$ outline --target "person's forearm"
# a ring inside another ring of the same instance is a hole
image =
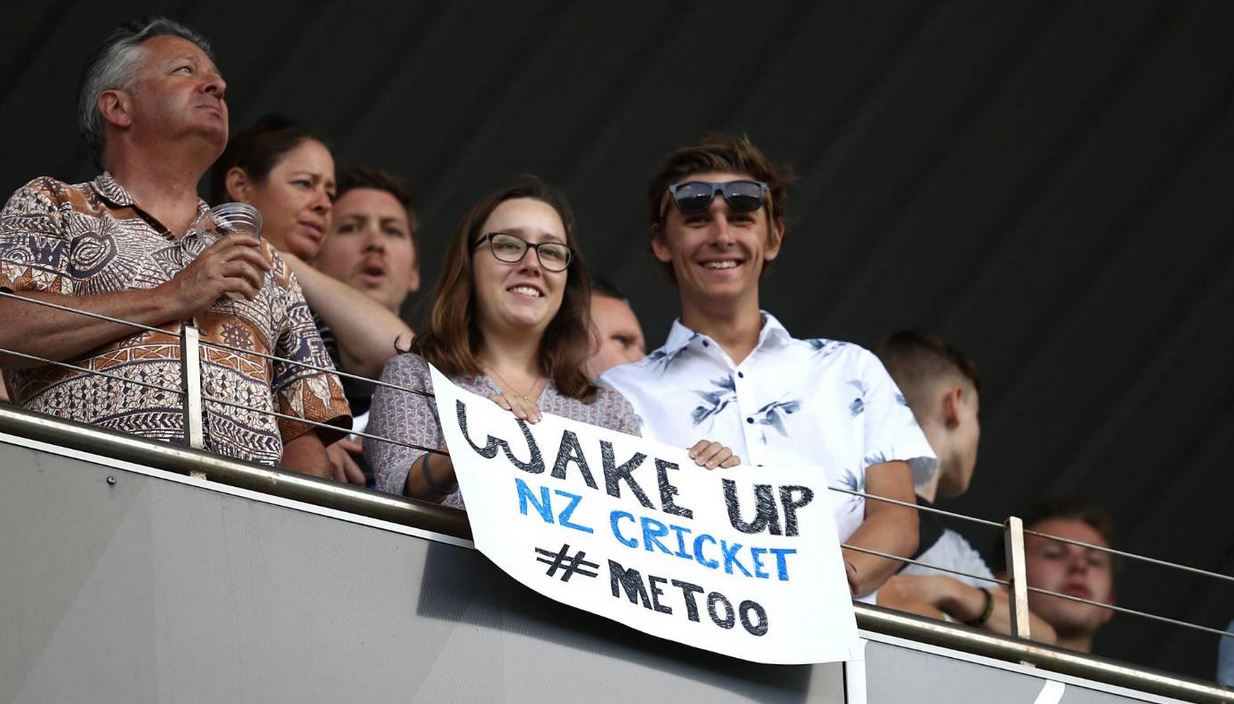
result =
[[[992,584],[989,590],[991,601],[991,610],[989,616],[980,623],[972,623],[982,619],[986,603],[986,595],[984,590],[946,575],[932,575],[924,578],[937,585],[936,594],[932,602],[958,622],[975,625],[1001,633],[1009,633],[1009,614],[1006,595]]]
[[[1006,591],[994,582],[987,587],[977,587],[947,575],[932,574],[928,575],[901,575],[891,578],[879,592],[879,605],[937,618],[944,612],[955,621],[994,632],[1011,635],[1009,598]],[[1056,642],[1056,634],[1052,627],[1030,611],[1030,633],[1033,640],[1052,644]],[[986,615],[986,589],[990,595],[990,613]]]
[[[311,429],[284,444],[280,466],[284,469],[319,477],[330,479],[333,475],[332,467],[324,446],[316,430]]]
[[[865,518],[862,524],[845,542],[850,545],[896,556],[910,557],[916,549],[918,540],[918,520],[914,508],[869,498],[865,502]],[[866,469],[866,493],[909,504],[915,503],[911,472],[906,461],[894,461],[873,465]],[[873,591],[901,568],[902,562],[852,550],[846,550],[843,557],[856,569],[855,596],[863,596]]]
[[[451,459],[448,455],[438,455],[431,453],[425,453],[412,461],[405,483],[404,492],[406,496],[432,502],[440,502],[447,493],[458,485]],[[431,472],[432,482],[425,476],[425,472]]]
[[[932,577],[917,575],[897,575],[890,578],[879,587],[877,604],[884,607],[916,614],[945,621],[949,618],[936,602],[937,598],[929,587],[928,581]]]
[[[138,328],[6,297],[0,297],[0,348],[60,361],[77,357],[102,345],[139,332]],[[158,326],[180,318],[174,299],[165,295],[158,289],[136,289],[123,292],[82,296],[70,296],[41,292],[19,292],[22,297],[44,301],[149,326]],[[18,356],[0,353],[0,368],[24,368],[36,366],[40,363]]]
[[[896,507],[908,514],[908,518],[885,513],[868,517],[862,525],[845,543],[849,545],[888,554],[908,557],[913,554],[917,543],[917,524],[911,509]],[[854,550],[844,550],[844,558],[856,568],[857,576],[856,596],[862,596],[873,591],[901,568],[902,562],[879,557]]]
[[[297,278],[312,310],[320,316],[334,333],[346,372],[372,378],[379,376],[386,361],[396,353],[396,343],[405,346],[412,340],[412,329],[395,314],[361,292],[315,269],[293,255],[281,254]]]
[[[986,630],[1009,635],[1013,635],[1011,625],[1010,599],[1006,591],[994,586],[989,587],[993,602],[993,607],[989,617],[983,626]],[[1052,626],[1033,613],[1029,612],[1029,625],[1031,640],[1052,644],[1056,642],[1056,635]],[[968,589],[977,590],[973,586]]]

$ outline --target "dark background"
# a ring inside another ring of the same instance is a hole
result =
[[[1120,521],[1123,549],[1229,574],[1234,566],[1228,459],[1234,449],[1234,376],[1227,331],[1234,294],[1234,160],[1234,3],[1181,1],[723,2],[423,2],[395,5],[185,0],[178,3],[23,3],[6,8],[0,32],[0,191],[7,193],[38,174],[79,182],[93,176],[74,123],[77,80],[89,51],[119,22],[154,10],[177,18],[212,38],[226,79],[234,130],[273,110],[289,114],[326,133],[342,166],[364,162],[409,176],[423,223],[423,266],[430,282],[437,274],[441,244],[469,204],[516,173],[533,172],[563,186],[574,201],[589,264],[628,293],[655,347],[675,313],[676,296],[646,250],[645,186],[662,154],[711,130],[744,131],[773,157],[794,163],[801,180],[790,202],[787,246],[765,286],[764,303],[799,337],[827,336],[870,344],[891,330],[912,325],[939,332],[973,355],[984,374],[982,459],[971,493],[946,507],[998,521],[1046,494],[1098,497]],[[1234,615],[1228,584],[1130,564],[1119,576],[1118,599],[1125,606],[1220,628]],[[1217,638],[1120,614],[1098,639],[1098,653],[1198,677],[1212,677]],[[983,548],[997,539],[994,531],[966,529]]]

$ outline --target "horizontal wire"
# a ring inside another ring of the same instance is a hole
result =
[[[202,339],[200,344],[237,353],[244,354],[306,368],[321,372],[335,374],[340,377],[347,378],[417,395],[428,398],[435,398],[434,394],[426,390],[418,390],[413,388],[349,373],[333,368],[328,368],[310,363],[293,360],[266,353],[242,349],[230,345]]]
[[[1227,575],[1154,558],[1135,554],[1107,547],[1100,546],[1085,542],[1025,529],[1025,535],[1031,535],[1119,556],[1175,569],[1228,582],[1234,583],[1234,577]]]
[[[829,486],[828,490],[865,498],[871,500],[892,504],[964,520],[997,528],[1003,529],[1003,524],[996,522],[969,516],[940,509],[930,506],[923,506],[918,504],[852,490]]]
[[[89,374],[101,376],[120,382],[128,383],[161,391],[181,395],[185,394],[182,389],[166,387],[151,383],[128,378],[102,371],[94,370],[71,364],[11,350],[0,348],[0,354],[5,354],[40,362]]]
[[[173,393],[182,394],[183,390],[170,388],[129,379],[106,373],[23,353],[13,352],[0,348],[0,352],[6,352],[13,355],[75,370]],[[282,413],[276,411],[254,408],[226,400],[208,396],[202,396],[203,401],[268,415],[342,433],[344,429],[324,423]],[[933,565],[908,558],[844,544],[845,548],[957,575],[1007,585],[1006,581],[984,577]],[[447,451],[414,444],[359,431],[352,431],[350,434],[438,455],[449,456]],[[898,504],[906,507],[927,510],[933,509],[891,499],[841,489],[831,488],[840,492]],[[939,510],[940,513],[964,518],[963,516]]]
[[[448,452],[358,431],[348,431],[339,427],[269,410],[249,407],[241,404],[212,397],[203,396],[203,400],[249,411],[273,416],[314,426],[342,432],[444,456],[449,456]],[[127,378],[107,372],[94,370],[25,353],[0,348],[0,353],[6,354],[84,373],[90,375],[100,376],[123,383],[128,383],[169,393],[184,395],[183,390]]]
[[[1006,586],[1010,585],[1009,581],[981,575],[972,574],[923,562],[902,556],[885,553],[875,550],[842,543],[841,548],[872,555],[886,559],[897,561],[952,574]]]
[[[222,343],[204,340],[199,341],[202,345],[306,368],[325,373],[333,373],[339,376],[429,398],[434,398],[433,394],[429,392],[349,373],[338,369],[325,367],[252,350],[247,350]],[[79,314],[86,317],[128,326],[145,331],[161,333],[177,337],[177,333],[166,329],[134,322],[97,313],[4,291],[0,291],[0,296],[14,299],[67,312]],[[4,263],[25,264],[9,260],[0,260]]]
[[[13,293],[0,290],[0,297],[12,298],[36,305],[43,306],[67,312],[79,314],[83,316],[123,325],[150,332],[156,332],[176,336],[175,332],[160,328],[80,309]]]
[[[1029,586],[1028,591],[1107,609],[1179,626],[1185,627],[1212,634],[1229,637],[1234,637],[1234,633],[1171,618],[1140,611],[1134,609],[1098,602],[1093,600]]]
[[[427,447],[375,435],[359,431],[349,431],[341,427],[286,414],[271,410],[252,408],[241,404],[212,397],[202,396],[203,402],[210,402],[272,416],[317,427],[402,446],[429,453],[445,456],[450,456],[447,451]]]

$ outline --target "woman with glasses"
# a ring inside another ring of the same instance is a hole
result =
[[[431,390],[429,362],[463,388],[486,397],[528,422],[538,422],[542,411],[629,434],[640,434],[630,403],[619,393],[593,385],[585,371],[590,350],[589,275],[578,252],[572,210],[559,191],[533,177],[524,177],[508,188],[490,195],[471,209],[451,238],[428,329],[415,338],[408,353],[396,356],[385,366],[382,381],[417,390]],[[379,490],[463,508],[450,458],[366,438],[365,453],[372,461]],[[425,447],[442,448],[444,443],[432,399],[382,386],[374,394],[368,433]],[[719,443],[700,441],[690,450],[698,464],[709,468],[733,466],[740,461]]]

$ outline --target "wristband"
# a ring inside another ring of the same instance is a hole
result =
[[[442,495],[450,495],[458,491],[457,483],[453,489],[445,489],[434,479],[429,464],[430,453],[425,453],[421,459],[421,472],[426,482],[433,491]]]
[[[981,614],[977,617],[964,623],[969,626],[976,627],[982,627],[988,620],[992,614],[994,603],[993,595],[989,588],[981,587],[984,598],[984,605]]]

